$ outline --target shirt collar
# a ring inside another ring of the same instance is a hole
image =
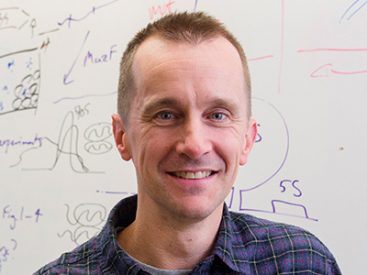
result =
[[[216,256],[225,264],[234,271],[247,274],[251,274],[251,270],[248,259],[248,252],[244,249],[237,249],[244,246],[244,241],[240,232],[243,228],[240,229],[235,222],[236,217],[233,217],[233,213],[229,211],[226,204],[224,204],[222,220],[219,229],[216,242],[214,246],[213,253]]]
[[[100,244],[103,250],[103,254],[106,255],[105,259],[107,265],[114,265],[119,270],[125,270],[128,266],[130,274],[133,274],[132,269],[140,270],[137,263],[130,258],[120,247],[117,240],[117,234],[135,220],[137,205],[137,194],[120,201],[110,212],[107,223],[101,233],[101,242]],[[224,203],[223,214],[218,233],[217,238],[215,242],[213,251],[210,255],[214,256],[234,271],[239,272],[251,273],[250,267],[247,260],[248,256],[245,249],[238,250],[236,247],[243,246],[243,242],[238,231],[242,229],[237,228],[234,218]]]
[[[117,237],[118,233],[125,228],[135,220],[137,205],[137,197],[136,195],[121,200],[111,211],[108,218],[107,222],[102,231],[100,237],[100,247],[102,247],[102,251],[103,255],[105,255],[103,264],[107,267],[114,266],[116,270],[118,270],[119,274],[137,274],[140,269],[138,264],[130,258],[120,246],[118,242]]]

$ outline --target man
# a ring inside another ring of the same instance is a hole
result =
[[[121,157],[126,161],[132,160],[136,170],[138,190],[138,195],[123,200],[113,209],[106,225],[100,234],[79,247],[38,271],[38,274],[310,274],[340,274],[336,261],[326,247],[310,233],[295,227],[271,222],[243,214],[229,212],[224,202],[236,178],[238,167],[246,163],[257,133],[256,124],[251,117],[251,87],[245,54],[239,43],[217,20],[202,13],[180,13],[167,16],[148,26],[134,37],[128,46],[122,58],[118,100],[118,114],[113,115],[112,120],[115,142]]]

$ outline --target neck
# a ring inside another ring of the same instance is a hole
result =
[[[221,221],[223,206],[221,205],[208,217],[200,221],[196,220],[195,221],[181,220],[176,217],[169,217],[162,215],[158,210],[157,214],[151,213],[155,211],[144,212],[138,207],[135,221],[119,234],[118,240],[123,249],[134,258],[146,264],[163,269],[191,269],[208,255],[212,251],[218,230]]]

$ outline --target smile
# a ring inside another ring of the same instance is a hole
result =
[[[175,172],[169,173],[172,175],[180,178],[187,179],[201,179],[206,178],[210,176],[215,172],[213,171],[209,171],[208,170],[204,171],[191,172],[185,171]]]

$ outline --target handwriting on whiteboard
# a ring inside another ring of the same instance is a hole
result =
[[[161,17],[163,16],[171,13],[174,12],[173,6],[175,3],[175,1],[171,0],[169,0],[162,4],[156,5],[150,7],[148,12],[149,14],[149,19],[152,20],[157,19],[157,17]]]
[[[97,6],[92,6],[92,7],[89,11],[84,14],[77,17],[74,17],[72,14],[63,20],[59,22],[58,21],[58,25],[62,27],[63,26],[66,24],[67,24],[68,28],[71,28],[73,22],[77,23],[85,20],[89,17],[96,14],[97,11],[110,5],[121,0],[113,0],[99,5]]]
[[[43,137],[39,137],[37,133],[32,137],[27,139],[28,138],[16,138],[18,139],[10,138],[0,138],[0,153],[3,151],[5,154],[8,153],[9,149],[15,147],[29,147],[27,148],[34,147],[41,147],[42,145]]]
[[[1,243],[0,241],[0,274],[2,271],[2,267],[12,259],[14,251],[16,250],[18,245],[16,240],[12,238],[7,242],[5,243]]]
[[[19,207],[14,207],[10,205],[5,205],[2,209],[2,220],[6,223],[8,224],[8,228],[11,230],[15,230],[20,223],[38,223],[40,219],[40,217],[44,215],[43,214],[40,208],[34,209],[29,209],[23,206]]]

